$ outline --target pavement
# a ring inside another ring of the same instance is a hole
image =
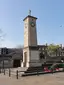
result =
[[[0,85],[64,85],[64,74],[62,71],[61,73],[47,74],[45,74],[37,76],[38,75],[31,76],[21,77],[18,79],[17,79],[14,77],[13,76],[9,77],[8,75],[4,75],[2,72],[0,75]]]

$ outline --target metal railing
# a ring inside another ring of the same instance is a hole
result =
[[[45,74],[52,73],[52,74],[58,72],[64,72],[64,68],[63,66],[62,70],[56,71],[53,69],[51,69],[51,72],[46,72],[42,70],[43,71],[39,71],[37,68],[36,72],[29,73],[31,72],[25,73],[26,71],[25,70],[21,71],[23,70],[18,71],[20,70],[15,70],[12,68],[7,68],[9,69],[3,68],[5,69],[0,68],[0,73],[3,73],[4,75],[8,74],[9,77],[14,76],[15,76],[16,79],[18,79],[22,76],[26,76],[35,75]],[[58,64],[62,64],[60,63],[57,63],[54,65]]]

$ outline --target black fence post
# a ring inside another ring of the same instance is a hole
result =
[[[11,75],[11,71],[9,67],[9,78]]]
[[[37,74],[39,77],[38,68],[37,70]]]
[[[0,74],[1,72],[1,66],[0,68]]]
[[[4,70],[4,76],[5,74],[5,68]]]
[[[18,80],[18,69],[16,72],[16,77]]]
[[[52,75],[53,73],[53,67],[52,69]]]

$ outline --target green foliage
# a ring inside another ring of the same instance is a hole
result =
[[[48,51],[55,52],[59,47],[59,45],[50,44],[48,47]]]

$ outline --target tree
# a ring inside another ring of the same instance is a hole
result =
[[[17,48],[22,48],[23,50],[23,45],[20,45],[20,44],[15,47]]]
[[[47,49],[48,49],[47,52],[48,50],[48,54],[56,54],[57,56],[57,50],[58,50],[60,46],[58,45],[50,44]]]

